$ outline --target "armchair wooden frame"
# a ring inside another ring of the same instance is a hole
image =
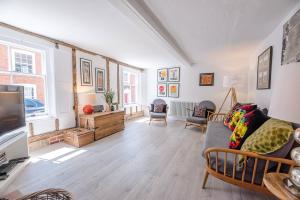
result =
[[[205,124],[199,124],[191,122],[186,121],[185,128],[189,126],[195,126],[201,128],[201,131],[204,133],[205,130],[207,126],[206,122]],[[209,120],[210,116],[214,114],[214,112],[208,111],[206,112],[208,112],[207,121]],[[185,109],[189,111],[189,112],[193,112],[193,109],[187,108]]]
[[[292,167],[296,164],[295,161],[287,159],[274,157],[269,157],[261,155],[255,153],[238,150],[223,148],[213,147],[207,149],[204,154],[206,161],[206,165],[204,171],[204,175],[202,188],[204,189],[208,178],[209,174],[225,182],[244,188],[259,192],[270,194],[262,181],[260,184],[255,183],[255,179],[257,175],[257,167],[259,161],[266,161],[264,166],[263,177],[268,173],[270,162],[275,163],[276,172],[281,172],[282,166],[285,165],[289,168],[289,172]],[[242,174],[241,178],[236,178],[237,166],[236,159],[238,155],[244,156],[244,162],[241,170],[240,171]],[[252,175],[251,176],[251,181],[246,181],[245,178],[246,168],[248,172],[250,165],[247,169],[247,160],[252,158],[254,161],[254,165],[251,166]],[[212,114],[209,119],[212,120],[223,119],[226,114],[219,114]],[[232,154],[234,157],[234,162],[233,166],[228,166],[227,159],[229,154]],[[224,162],[223,166],[220,166],[224,169],[220,173],[219,164],[221,158]],[[215,157],[215,167],[212,166],[212,155],[216,156]],[[233,175],[227,175],[230,169]]]

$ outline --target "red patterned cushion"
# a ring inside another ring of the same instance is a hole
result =
[[[206,107],[201,106],[197,105],[196,105],[194,109],[194,116],[197,117],[205,118],[206,116]]]
[[[164,105],[162,104],[158,104],[154,105],[154,112],[157,113],[162,113],[164,108]]]

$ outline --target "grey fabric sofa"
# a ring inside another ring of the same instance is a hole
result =
[[[286,151],[290,151],[294,143],[293,136],[286,146],[281,149],[266,156],[260,155],[254,153],[231,149],[228,148],[229,144],[230,136],[232,132],[229,128],[225,127],[222,120],[216,120],[214,121],[209,121],[207,127],[202,153],[202,157],[204,157],[206,161],[206,166],[204,172],[203,188],[204,188],[209,174],[228,183],[256,191],[268,193],[268,190],[264,187],[262,182],[265,174],[271,172],[275,172],[288,173],[291,166],[295,165],[295,162],[289,159],[285,159]],[[244,156],[245,161],[242,165],[238,163],[238,156]],[[209,118],[214,120],[214,115]],[[219,115],[225,115],[224,113]]]

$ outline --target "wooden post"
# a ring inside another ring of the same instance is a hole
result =
[[[79,126],[78,113],[79,115],[78,108],[78,101],[77,84],[77,76],[76,59],[76,50],[74,47],[72,50],[72,70],[73,78],[72,76],[73,80],[73,94],[74,104],[73,108],[75,113],[75,122],[77,128]]]
[[[107,90],[110,90],[110,75],[109,62],[109,58],[106,58],[106,68],[107,80],[106,78],[107,82]]]
[[[32,136],[34,135],[34,127],[32,122],[30,122],[29,125],[29,135]]]
[[[119,62],[117,65],[117,110],[119,110],[120,98],[120,78],[119,73],[120,71],[119,66]]]
[[[57,117],[55,120],[55,130],[58,131],[59,131],[59,119]]]

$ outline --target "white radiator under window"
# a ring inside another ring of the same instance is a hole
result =
[[[196,105],[200,103],[198,102],[194,102],[176,101],[171,101],[170,104],[170,115],[175,117],[184,118],[192,115],[192,112],[186,109],[189,108],[191,110],[193,110],[195,106]]]

